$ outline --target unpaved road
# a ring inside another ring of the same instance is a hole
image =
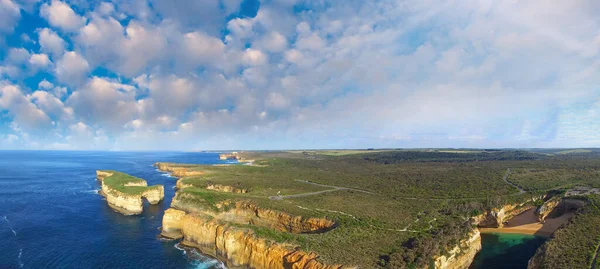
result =
[[[284,195],[270,196],[269,199],[274,200],[279,200],[304,197],[321,194],[336,191],[345,190],[349,190],[361,192],[370,194],[374,194],[373,193],[368,191],[351,188],[345,187],[336,186],[328,185],[321,184],[304,180],[294,180],[296,181],[318,186],[331,188],[333,189],[319,191],[315,192],[304,193],[291,195]]]
[[[508,181],[508,176],[510,175],[511,169],[512,168],[508,168],[506,173],[503,178],[504,181],[508,184],[518,189],[519,191],[520,192],[514,195],[520,195],[526,193],[526,191],[520,187],[515,184],[511,183],[513,182]]]

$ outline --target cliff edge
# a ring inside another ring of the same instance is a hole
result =
[[[115,171],[106,171],[98,170],[96,173],[97,180],[102,181],[102,188],[100,194],[106,197],[108,205],[116,211],[125,215],[130,215],[141,214],[143,210],[143,203],[142,198],[144,198],[151,204],[156,204],[164,199],[164,186],[162,185],[147,186],[147,182],[145,180],[123,173]]]
[[[294,268],[317,269],[334,269],[345,268],[341,265],[326,265],[316,260],[319,256],[312,252],[305,252],[291,245],[273,242],[259,237],[250,229],[232,226],[225,222],[200,213],[187,213],[181,210],[171,208],[166,210],[163,218],[162,235],[166,237],[176,239],[183,238],[182,245],[197,248],[203,253],[219,259],[225,262],[229,268]]]

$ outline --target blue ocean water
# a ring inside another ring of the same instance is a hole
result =
[[[474,260],[469,269],[512,269],[527,268],[529,259],[534,255],[536,251],[548,238],[538,236],[521,234],[499,233],[481,233],[482,243],[482,250],[476,255]]]
[[[167,176],[150,165],[156,162],[199,163],[208,164],[222,163],[216,153],[133,152],[79,152],[57,151],[0,151],[0,268],[222,268],[223,264],[192,251],[186,252],[176,247],[176,242],[157,240],[163,213],[169,206],[174,193],[176,179]],[[165,200],[157,205],[146,204],[142,215],[124,216],[110,209],[103,197],[97,194],[101,186],[95,179],[95,170],[108,169],[121,171],[147,180],[149,185],[160,184],[165,185]]]

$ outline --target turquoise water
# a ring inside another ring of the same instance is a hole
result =
[[[162,241],[157,238],[164,210],[168,208],[174,193],[176,179],[156,170],[152,165],[156,161],[186,163],[218,164],[227,162],[218,160],[217,153],[146,152],[75,152],[41,151],[0,151],[0,269],[23,268],[224,268],[221,263],[191,250],[186,251],[178,247],[174,241]],[[95,169],[112,169],[122,171],[147,180],[149,185],[160,184],[165,185],[165,200],[157,205],[145,205],[144,212],[137,216],[125,216],[115,212],[108,206],[105,199],[97,193],[100,185],[95,178]]]
[[[534,255],[536,250],[546,241],[546,237],[518,234],[496,233],[482,233],[482,248],[475,258],[470,268],[473,269],[497,269],[512,268],[516,269],[523,268],[527,268],[528,260]]]

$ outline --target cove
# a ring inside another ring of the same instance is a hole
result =
[[[527,267],[528,260],[535,254],[535,252],[547,239],[546,237],[522,234],[504,233],[481,233],[482,245],[481,251],[476,255],[474,260],[469,268],[474,269],[489,269],[512,268],[518,269]]]

